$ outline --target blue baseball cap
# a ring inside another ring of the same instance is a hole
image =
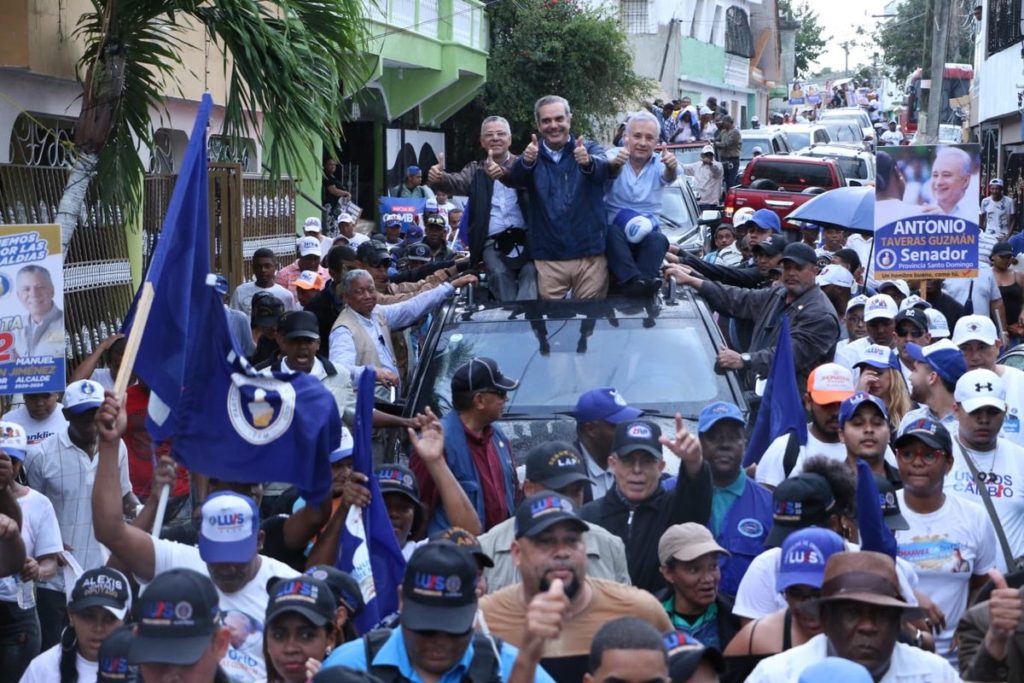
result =
[[[642,410],[630,407],[624,398],[612,387],[600,387],[585,392],[579,397],[574,411],[571,413],[580,424],[599,420],[612,424],[617,424],[638,418],[642,415]]]
[[[403,233],[405,236],[405,240],[407,244],[412,244],[420,242],[424,236],[424,229],[417,224],[412,224],[407,227],[403,227]]]
[[[409,165],[406,170],[406,176],[413,176],[422,175],[422,171],[419,166],[413,165]]]
[[[777,214],[769,209],[758,209],[747,222],[752,223],[758,228],[762,230],[769,230],[774,233],[781,234],[781,222]]]
[[[899,369],[899,362],[897,353],[892,348],[875,344],[870,344],[861,350],[860,356],[854,365],[855,368],[865,365],[880,369],[890,368],[895,369]]]
[[[699,416],[698,427],[698,433],[702,434],[710,430],[715,424],[724,419],[728,419],[736,421],[743,425],[747,424],[739,408],[734,404],[722,401],[716,401],[706,406],[701,412]]]
[[[836,553],[845,551],[845,544],[841,536],[830,530],[818,527],[808,527],[793,532],[787,536],[782,545],[779,574],[776,579],[776,590],[781,593],[793,585],[805,585],[821,589],[828,558]]]
[[[912,343],[906,343],[907,354],[916,361],[925,363],[947,383],[955,386],[960,377],[968,371],[962,352],[950,339],[941,339],[938,341],[925,347]]]
[[[875,406],[879,410],[886,421],[889,421],[889,415],[886,407],[883,401],[878,397],[862,391],[858,391],[852,396],[841,403],[838,418],[840,428],[853,416],[861,406],[869,403]]]
[[[343,425],[342,428],[342,434],[340,446],[329,454],[329,460],[332,465],[353,456],[354,441],[353,437],[349,429]]]
[[[220,491],[209,496],[201,508],[201,521],[199,542],[198,546],[202,560],[207,563],[244,563],[249,561],[257,554],[260,519],[258,508],[252,498],[230,491]]]

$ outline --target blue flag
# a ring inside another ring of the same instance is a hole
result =
[[[151,389],[147,427],[158,444],[173,434],[176,409],[186,379],[186,367],[196,345],[207,337],[204,330],[212,305],[209,288],[204,284],[210,271],[206,130],[212,103],[210,94],[204,94],[195,121],[180,173],[176,181],[160,235],[145,281],[153,287],[155,296],[134,367],[136,375]],[[134,304],[123,327],[126,335],[134,323],[135,308]]]
[[[176,427],[173,437],[175,456],[188,468],[210,477],[235,482],[283,481],[294,484],[302,497],[316,505],[329,495],[331,478],[329,455],[341,443],[341,419],[334,396],[314,375],[305,373],[274,373],[269,370],[257,371],[238,352],[227,325],[226,313],[212,282],[205,287],[210,312],[202,341],[189,361],[185,389],[176,408]]]
[[[398,598],[404,574],[406,562],[396,539],[373,469],[372,446],[371,442],[373,403],[376,373],[369,367],[361,375],[358,388],[354,429],[353,471],[365,474],[368,480],[366,485],[371,494],[371,501],[365,508],[351,507],[340,537],[337,567],[350,574],[359,583],[366,607],[356,619],[357,631],[366,633],[398,611]]]
[[[465,203],[464,210],[461,216],[459,224],[457,227],[458,231],[458,238],[461,242],[465,250],[469,250],[470,240],[469,229],[470,201],[468,197]]]
[[[803,406],[802,395],[797,385],[789,319],[783,313],[780,323],[780,331],[774,356],[754,427],[749,439],[744,461],[744,467],[759,462],[766,449],[778,437],[791,432],[795,432],[800,445],[804,446],[807,442],[806,414]]]
[[[899,547],[892,531],[884,521],[883,505],[898,506],[895,495],[890,493],[891,499],[887,502],[879,492],[873,472],[864,460],[857,459],[857,486],[856,503],[861,549],[880,552],[895,559]]]

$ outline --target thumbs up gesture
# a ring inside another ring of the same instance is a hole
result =
[[[536,134],[531,134],[531,141],[524,150],[522,155],[525,162],[532,165],[536,161],[539,151],[539,146]]]
[[[617,154],[609,163],[612,168],[621,168],[629,161],[629,151],[624,147],[618,149],[619,150]]]
[[[488,154],[488,158],[484,161],[484,170],[489,179],[496,180],[500,178],[504,175],[504,169],[495,157],[499,155],[493,152]]]
[[[428,169],[428,183],[431,184],[441,182],[444,170],[444,153],[442,152],[437,154],[437,163]]]
[[[661,160],[666,168],[671,170],[674,174],[678,167],[678,161],[675,155],[667,149],[663,147],[661,150],[660,156]]]
[[[1009,640],[1014,635],[1023,614],[1020,590],[1015,588],[1009,588],[1004,576],[997,570],[989,570],[988,575],[995,585],[988,603],[990,622],[985,638],[985,647],[994,658],[1001,661],[1005,658]]]
[[[576,143],[574,151],[574,157],[577,163],[581,166],[589,166],[591,162],[591,158],[585,147],[585,140],[581,134],[576,140]]]
[[[565,593],[562,579],[554,579],[546,592],[536,594],[528,605],[526,617],[526,627],[521,650],[537,661],[542,657],[546,641],[556,639],[560,636],[570,603]]]

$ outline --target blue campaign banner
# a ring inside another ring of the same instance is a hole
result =
[[[875,190],[873,255],[871,259],[872,277],[878,279],[976,278],[982,256],[979,237],[980,181],[980,147],[976,144],[956,145],[922,145],[881,147],[876,154],[878,173]]]
[[[380,232],[384,231],[385,222],[392,219],[400,220],[403,224],[402,233],[408,232],[409,228],[422,222],[422,216],[427,200],[423,198],[411,198],[381,197],[379,206],[380,222]]]
[[[63,307],[63,266],[59,225],[32,225],[0,225],[0,394],[59,392],[65,389],[66,344]]]

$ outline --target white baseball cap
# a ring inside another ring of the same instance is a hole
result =
[[[352,456],[354,447],[354,439],[350,430],[344,425],[342,425],[342,433],[340,446],[336,450],[332,451],[329,457],[331,464],[335,464]]]
[[[932,305],[921,297],[915,294],[910,294],[900,303],[899,308],[900,312],[915,307],[925,309],[931,309]]]
[[[820,272],[816,278],[816,282],[818,286],[833,285],[847,288],[851,288],[854,284],[854,280],[853,276],[847,268],[834,264],[829,264]]]
[[[865,304],[865,322],[881,318],[890,320],[894,319],[898,312],[898,308],[893,298],[888,295],[882,294],[876,294],[868,299]]]
[[[0,450],[10,456],[21,460],[25,459],[27,451],[27,436],[23,427],[17,423],[6,421],[0,421]]]
[[[950,332],[947,320],[942,312],[934,308],[927,308],[925,313],[929,321],[929,333],[933,339],[949,338]]]
[[[888,285],[894,287],[905,297],[910,296],[910,288],[906,281],[901,279],[893,279],[891,280],[884,280],[879,282],[877,289],[879,292]]]
[[[314,254],[320,257],[321,253],[321,248],[320,241],[314,237],[304,237],[297,240],[297,251],[300,257],[303,257]]]
[[[321,232],[322,228],[320,219],[316,217],[307,217],[304,222],[304,231],[309,232]]]
[[[991,319],[981,315],[969,315],[961,317],[957,322],[953,332],[953,343],[960,346],[969,341],[979,341],[987,345],[994,345],[999,338],[995,325]]]
[[[341,213],[337,219],[337,224],[339,225],[343,223],[354,223],[354,218],[351,214],[347,213]]]
[[[987,406],[994,407],[1002,411],[1006,411],[1006,391],[1005,384],[1001,377],[991,370],[983,369],[975,369],[962,375],[956,384],[954,398],[966,412],[970,413]]]
[[[850,298],[846,307],[846,313],[849,314],[852,309],[857,307],[861,307],[865,306],[869,298],[861,293]]]
[[[715,151],[713,145],[705,145],[701,150],[701,155],[710,154],[714,155]]]
[[[750,207],[741,207],[734,212],[732,219],[732,224],[735,228],[748,222],[753,217],[755,210]]]
[[[67,385],[63,400],[64,409],[72,414],[79,414],[95,408],[99,408],[104,400],[104,387],[94,380],[79,380]]]

